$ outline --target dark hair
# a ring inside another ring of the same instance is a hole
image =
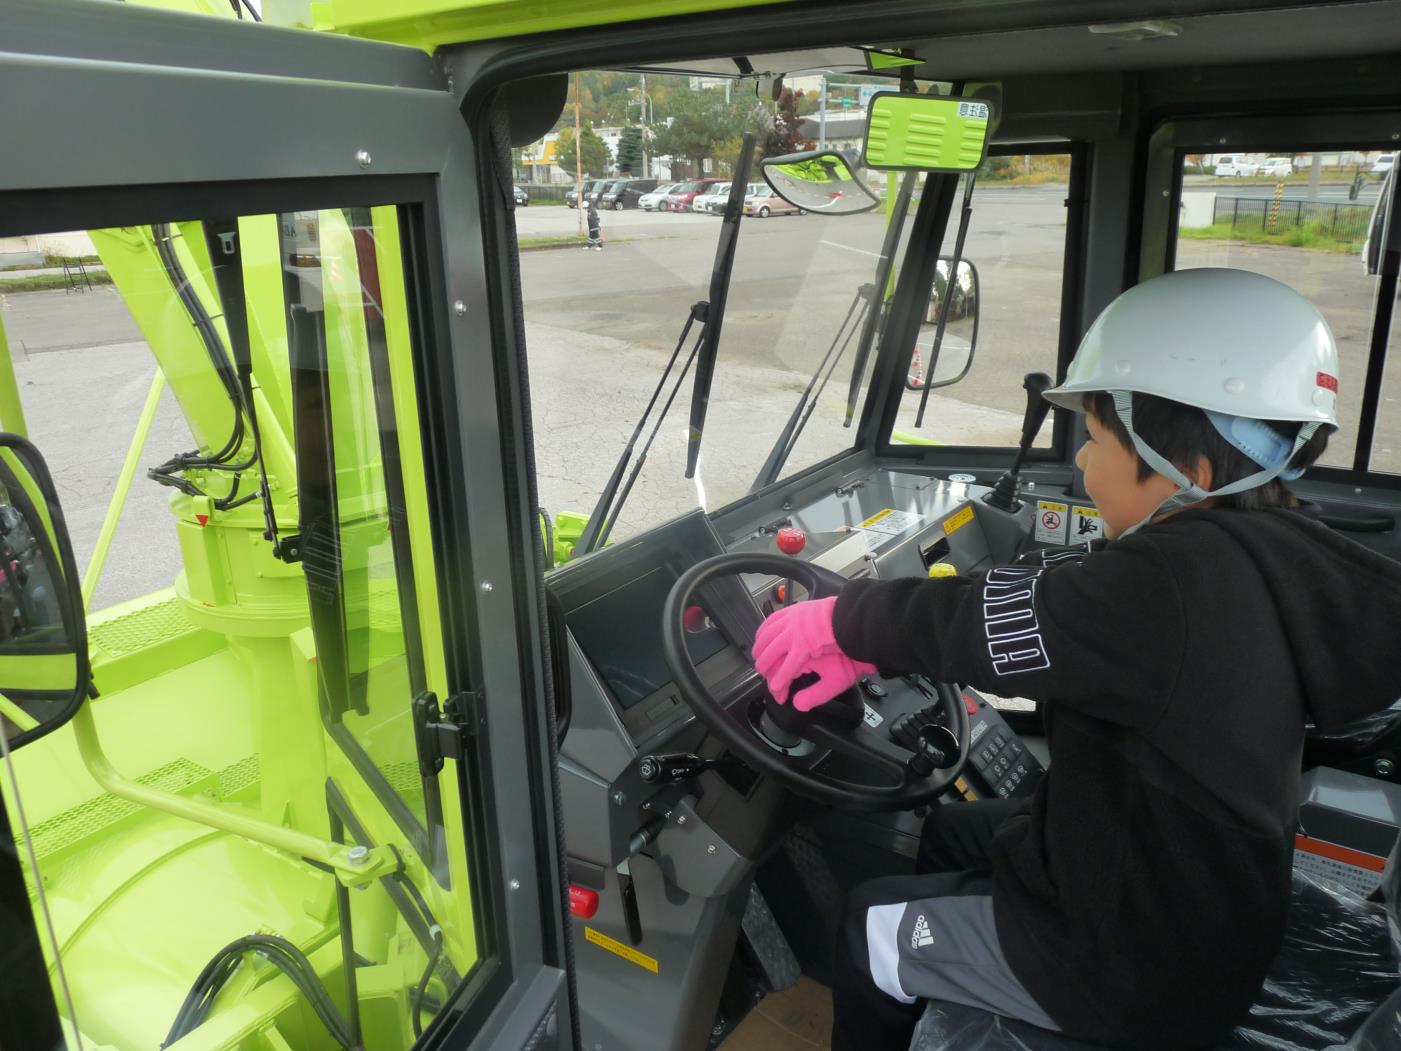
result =
[[[1189,474],[1203,456],[1211,466],[1214,489],[1258,472],[1261,468],[1222,437],[1201,409],[1151,395],[1133,393],[1133,427],[1144,442],[1170,462]],[[1275,478],[1262,486],[1215,498],[1215,506],[1245,510],[1298,507],[1298,500],[1283,482]],[[1138,480],[1145,480],[1156,472],[1138,455],[1107,391],[1084,394],[1084,409],[1138,459]],[[1330,431],[1321,426],[1292,459],[1291,466],[1310,467],[1325,451]],[[1264,421],[1279,434],[1293,441],[1302,425],[1294,422]]]

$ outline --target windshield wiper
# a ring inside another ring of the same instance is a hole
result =
[[[858,289],[832,342],[810,379],[754,482],[751,486],[751,492],[761,489],[776,480],[818,403],[817,402],[864,318],[868,326],[880,309],[871,309],[879,294],[877,284],[865,284]]]
[[[737,237],[752,164],[755,141],[754,132],[748,132],[743,136],[741,149],[725,210],[710,283],[709,317],[702,332],[700,354],[697,361],[690,413],[689,439],[685,477],[693,478],[697,467],[724,314],[737,243]]]

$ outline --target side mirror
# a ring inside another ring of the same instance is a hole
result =
[[[931,298],[919,330],[906,379],[906,389],[915,390],[953,385],[963,379],[971,368],[976,347],[979,317],[979,281],[977,269],[969,260],[959,260],[955,279],[950,282],[951,258],[942,256],[938,262]],[[942,341],[935,347],[939,319],[945,297],[950,301]]]
[[[811,151],[767,158],[760,163],[765,179],[777,194],[790,203],[811,213],[835,215],[855,214],[872,210],[880,205],[880,198],[861,181],[848,158],[840,152],[831,149]]]
[[[73,717],[85,697],[89,681],[86,629],[78,573],[54,484],[43,459],[33,445],[16,435],[0,432],[0,729],[11,748],[19,747],[63,725]]]

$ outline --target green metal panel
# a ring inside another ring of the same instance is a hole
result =
[[[992,115],[990,105],[982,100],[890,93],[879,93],[871,100],[866,138],[865,161],[868,167],[885,170],[972,171],[981,164],[986,147]]]
[[[442,45],[593,26],[619,24],[675,16],[792,3],[796,0],[574,0],[557,3],[543,3],[538,0],[404,0],[388,5],[379,0],[331,0],[327,3],[313,3],[312,28],[413,46],[430,51]]]

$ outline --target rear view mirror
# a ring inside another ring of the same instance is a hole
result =
[[[76,567],[53,481],[37,449],[17,435],[0,433],[0,729],[12,749],[33,740],[68,722],[84,698],[89,677],[85,625]]]
[[[992,117],[992,107],[985,101],[965,98],[885,92],[874,95],[870,101],[863,162],[866,167],[879,170],[914,170],[940,172],[964,172],[977,170],[985,155]]]
[[[846,156],[834,150],[816,150],[764,159],[761,165],[766,180],[776,193],[786,201],[806,211],[819,214],[846,215],[869,211],[879,206],[880,200],[860,179]]]
[[[931,298],[919,330],[906,379],[906,388],[912,390],[953,385],[963,379],[971,368],[977,340],[979,316],[979,281],[976,267],[967,260],[959,260],[955,281],[949,281],[951,262],[950,257],[941,257],[938,262]],[[942,339],[936,345],[939,317],[946,296],[948,300],[948,312]]]

